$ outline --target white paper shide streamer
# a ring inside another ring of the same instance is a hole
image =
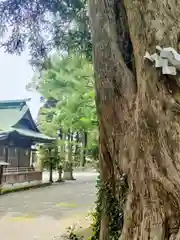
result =
[[[178,54],[176,50],[171,47],[166,48],[162,48],[158,46],[156,46],[156,48],[159,52],[159,54],[155,53],[151,55],[150,56],[149,52],[146,52],[144,58],[148,59],[152,62],[154,63],[156,68],[162,68],[162,73],[165,74],[171,75],[175,75],[177,74],[177,70],[180,70],[180,54]]]

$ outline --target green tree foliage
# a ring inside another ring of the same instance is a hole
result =
[[[39,81],[39,90],[42,95],[47,99],[51,98],[56,99],[57,103],[56,108],[56,114],[54,117],[55,122],[61,122],[61,126],[65,129],[71,128],[72,131],[79,130],[84,130],[89,129],[93,127],[93,123],[96,124],[96,119],[94,98],[93,73],[92,65],[84,57],[76,55],[69,55],[64,57],[54,56],[52,59],[50,68],[44,71],[42,77],[43,81]]]
[[[50,163],[51,162],[52,164],[52,168],[55,169],[56,169],[57,163],[59,163],[59,157],[57,143],[53,143],[55,144],[48,145],[44,144],[44,145],[39,147],[39,151],[41,155],[41,158],[43,162],[43,166],[49,169]],[[51,158],[51,161],[50,160]]]
[[[41,162],[42,167],[48,169],[50,174],[50,179],[51,183],[53,181],[52,176],[52,174],[53,170],[58,169],[61,164],[61,160],[59,156],[59,150],[58,143],[57,141],[53,141],[55,142],[51,144],[46,144],[39,146],[38,150],[38,154]]]
[[[72,52],[77,52],[81,54],[91,61],[92,55],[92,47],[90,29],[87,8],[87,0],[57,0],[53,1],[49,0],[27,0],[23,1],[9,0],[0,1],[0,33],[2,38],[0,44],[4,47],[7,52],[19,54],[27,47],[29,48],[31,59],[31,64],[34,65],[49,69],[49,63],[52,59],[47,60],[48,53],[55,47],[55,48],[67,53]],[[50,121],[47,121],[47,115],[50,117],[53,113],[53,109],[41,109],[44,113],[44,121],[42,116],[41,119],[41,129],[49,135],[54,136],[56,135],[57,130]],[[73,93],[71,102],[68,102],[69,107],[72,107],[72,102],[76,100],[77,96]],[[86,118],[82,117],[80,121],[85,125],[89,124],[87,116]],[[89,98],[88,94],[95,94],[92,92],[88,92],[86,98]],[[84,93],[82,97],[86,97]]]
[[[56,124],[52,121],[53,117],[53,116],[55,113],[55,108],[47,108],[43,106],[42,108],[41,106],[39,113],[38,112],[38,117],[37,121],[39,129],[47,135],[49,136],[56,137],[57,137],[57,131],[58,129]]]
[[[0,2],[0,35],[4,38],[1,38],[1,45],[5,47],[7,52],[20,54],[25,48],[27,44],[32,58],[30,63],[37,65],[43,63],[49,51],[55,47],[68,52],[72,50],[85,54],[91,60],[91,52],[92,48],[90,30],[87,11],[87,0],[44,0],[26,0],[22,1],[12,0],[5,0]]]
[[[63,128],[63,134],[67,134],[69,130],[74,136],[74,138],[70,140],[67,139],[68,148],[75,153],[81,148],[79,154],[82,153],[82,161],[88,153],[94,157],[90,150],[97,142],[97,123],[95,105],[95,96],[93,82],[93,73],[92,64],[87,60],[85,56],[81,56],[76,54],[70,54],[66,56],[59,56],[56,54],[52,56],[48,69],[43,71],[40,78],[33,78],[32,86],[46,99],[50,102],[41,108],[38,121],[42,131],[52,136],[58,136],[58,131]],[[78,135],[78,141],[75,140],[75,135]],[[74,145],[76,150],[73,151],[72,146]]]

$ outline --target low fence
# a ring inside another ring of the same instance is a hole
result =
[[[7,167],[3,169],[3,172],[6,173],[10,173],[25,172],[30,172],[35,171],[33,167]]]
[[[32,170],[24,169],[26,171],[22,171],[22,168],[21,171],[15,171],[15,170],[10,172],[8,169],[8,171],[4,169],[5,170],[3,174],[2,180],[2,184],[11,184],[27,182],[36,181],[41,181],[42,179],[42,172],[40,171],[36,171]]]

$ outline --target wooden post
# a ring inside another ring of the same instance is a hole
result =
[[[3,165],[0,165],[0,195],[1,193],[2,188],[2,184],[3,172]]]
[[[17,166],[19,172],[20,162],[20,148],[17,148]]]
[[[8,164],[10,163],[0,161],[0,195],[2,190],[2,186],[3,180],[2,182],[3,178],[3,167],[10,165]]]
[[[8,147],[6,145],[5,150],[5,162],[8,163]]]

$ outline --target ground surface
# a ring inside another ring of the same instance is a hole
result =
[[[92,209],[95,199],[95,191],[96,173],[77,173],[75,176],[77,180],[63,183],[44,188],[34,189],[27,191],[9,194],[9,195],[0,196],[0,239],[5,240],[45,240],[60,239],[57,237],[64,233],[68,226],[76,224],[82,225],[86,228],[89,224],[89,220],[86,217],[89,210]]]

